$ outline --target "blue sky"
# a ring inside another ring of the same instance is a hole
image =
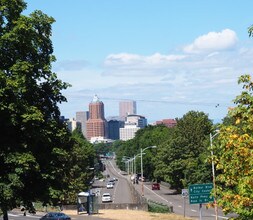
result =
[[[128,99],[137,100],[137,113],[146,117],[150,123],[156,120],[167,118],[180,118],[190,110],[202,111],[209,115],[210,119],[222,119],[227,113],[228,107],[234,105],[232,101],[241,91],[241,87],[237,83],[238,77],[243,74],[251,74],[253,65],[253,40],[248,37],[247,29],[253,22],[252,12],[253,0],[230,1],[226,0],[201,0],[86,0],[45,0],[41,1],[27,0],[27,7],[26,14],[38,9],[55,18],[52,40],[57,61],[53,64],[53,69],[63,81],[70,83],[72,87],[63,92],[69,101],[60,106],[62,114],[69,118],[74,118],[77,111],[88,110],[88,106],[95,93],[105,103],[105,116],[118,115],[118,101]]]

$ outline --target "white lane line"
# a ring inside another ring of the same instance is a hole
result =
[[[191,209],[192,212],[197,212],[197,210]]]
[[[170,202],[158,194],[154,192],[154,191],[150,189],[146,186],[144,184],[144,187],[153,193],[158,197],[167,202],[167,203],[174,204]]]

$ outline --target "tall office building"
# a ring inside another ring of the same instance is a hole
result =
[[[102,137],[106,138],[107,136],[107,122],[104,116],[104,105],[102,101],[100,101],[97,95],[95,95],[92,102],[89,105],[89,118],[87,122],[87,139],[89,140],[93,137]]]
[[[136,114],[137,110],[136,112],[136,101],[130,100],[126,101],[123,101],[119,102],[119,116],[122,118],[128,117],[127,116],[132,114]]]
[[[78,111],[80,112],[76,112],[76,121],[81,123],[81,129],[84,136],[85,137],[87,137],[87,123],[89,116],[89,112],[87,111]]]
[[[113,119],[109,120],[107,120],[108,122],[108,138],[112,140],[116,140],[120,139],[120,135],[119,132],[120,128],[123,128],[124,126],[124,121]]]
[[[120,128],[120,140],[124,140],[125,141],[131,139],[135,137],[135,134],[138,130],[147,126],[147,120],[144,116],[136,115],[128,115],[125,122],[124,128]]]

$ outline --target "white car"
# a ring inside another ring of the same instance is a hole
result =
[[[110,193],[104,193],[102,196],[102,200],[103,204],[105,202],[112,202],[111,196]]]
[[[106,186],[108,190],[109,189],[113,189],[114,185],[112,182],[108,182]]]

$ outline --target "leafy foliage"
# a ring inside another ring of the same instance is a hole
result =
[[[65,125],[60,119],[59,103],[67,101],[60,91],[66,89],[69,85],[58,79],[56,74],[51,71],[51,63],[55,60],[51,38],[51,29],[54,19],[44,14],[40,11],[36,11],[26,17],[20,13],[27,7],[23,0],[0,0],[0,7],[0,123],[0,131],[1,135],[0,144],[0,208],[4,213],[22,203],[26,206],[30,206],[32,201],[40,200],[46,203],[56,203],[65,198],[71,198],[71,193],[76,192],[76,187],[85,187],[80,182],[89,178],[85,176],[77,177],[91,161],[94,155],[91,146],[76,136],[72,138]],[[69,196],[64,193],[66,189],[70,190]]]
[[[224,124],[221,126],[219,138],[219,146],[216,146],[218,150],[217,163],[217,168],[221,173],[217,176],[218,186],[217,194],[218,196],[218,204],[222,206],[225,212],[234,212],[240,215],[240,219],[249,219],[253,218],[253,140],[253,84],[250,75],[244,75],[239,78],[238,84],[243,84],[243,91],[233,102],[237,105],[229,112],[229,116],[233,119],[233,123],[228,124]]]
[[[135,138],[132,139],[124,142],[123,141],[116,144],[119,145],[116,150],[117,160],[117,164],[121,169],[125,169],[125,165],[123,161],[122,160],[124,156],[129,157],[133,157],[136,155],[140,154],[141,150],[141,148],[143,149],[150,146],[157,146],[168,138],[169,134],[172,130],[163,125],[151,126],[150,125],[146,127],[146,128],[138,130],[136,134]],[[144,176],[148,178],[149,179],[154,179],[153,172],[155,168],[154,169],[153,161],[156,150],[156,149],[149,150],[145,151],[145,155],[143,157],[143,170]],[[137,173],[141,172],[140,162],[140,158],[136,156],[136,169]]]
[[[210,164],[208,164],[206,160],[209,156],[208,145],[208,136],[212,128],[212,124],[207,115],[202,112],[191,111],[186,114],[181,119],[177,119],[177,124],[171,137],[165,142],[159,146],[157,154],[155,158],[155,176],[162,179],[167,182],[170,183],[173,188],[180,189],[187,186],[191,183],[198,183],[209,182],[211,178],[211,169]]]

